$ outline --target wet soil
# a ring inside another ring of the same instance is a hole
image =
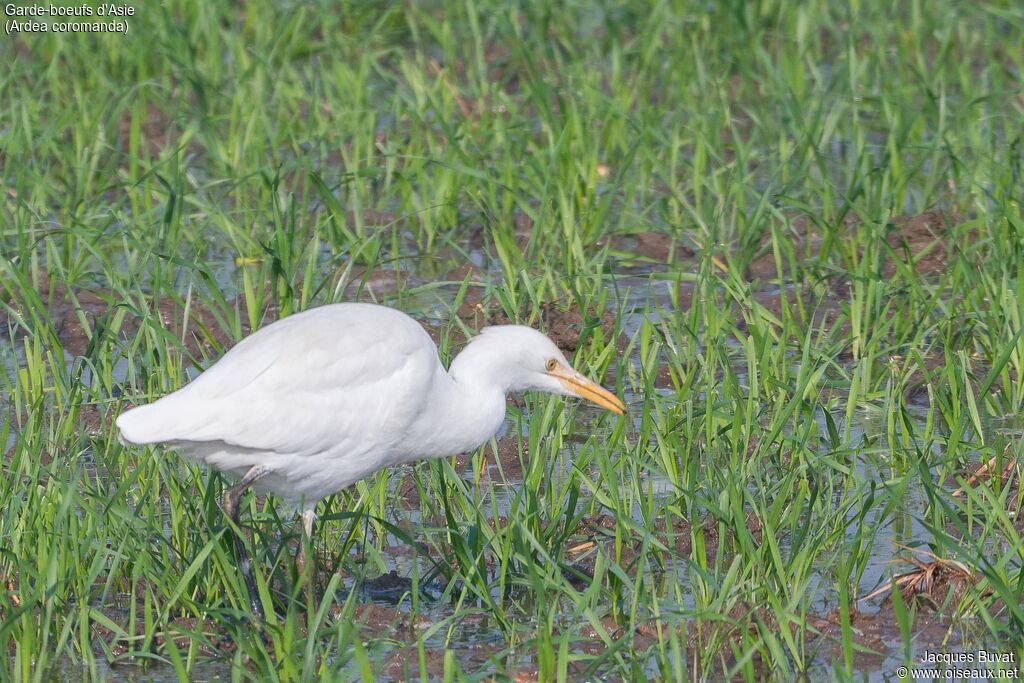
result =
[[[853,662],[855,668],[861,670],[873,670],[881,666],[902,640],[897,617],[890,602],[877,612],[869,613],[853,609],[848,616],[854,643],[860,647],[854,651]],[[811,636],[811,650],[819,661],[841,661],[843,656],[842,643],[842,614],[836,609],[823,616],[810,616],[807,623],[817,632]],[[935,612],[925,613],[918,611],[914,623],[915,647],[933,650],[947,650],[960,644],[948,639],[951,634],[949,618]]]
[[[581,311],[578,307],[562,301],[550,301],[542,303],[539,310],[522,312],[512,317],[492,301],[484,301],[467,297],[457,314],[471,329],[478,330],[486,326],[512,324],[530,324],[531,319],[537,319],[535,326],[545,332],[570,359],[582,343],[595,334],[599,333],[606,344],[613,340],[618,345],[624,346],[627,341],[618,330],[614,314],[607,309],[598,313],[594,311]]]
[[[719,620],[676,619],[668,615],[654,620],[642,620],[632,628],[609,617],[600,619],[600,628],[589,624],[580,625],[571,645],[572,652],[594,656],[623,645],[640,655],[669,635],[685,639],[690,662],[697,661],[697,655],[712,646],[722,652],[724,666],[730,668],[738,663],[735,657],[743,641],[759,640],[762,631],[778,634],[781,628],[769,610],[739,600]],[[384,654],[383,679],[397,681],[419,678],[424,673],[431,678],[441,678],[445,670],[444,648],[425,648],[422,654],[416,644],[421,633],[435,622],[423,615],[413,618],[398,605],[369,602],[355,605],[351,620],[379,640],[396,644]],[[854,667],[863,670],[876,669],[884,663],[902,637],[890,599],[883,598],[877,612],[865,612],[853,607],[848,616],[855,644]],[[146,650],[159,653],[170,639],[180,651],[196,646],[201,657],[229,658],[237,648],[226,625],[216,620],[178,616],[153,633]],[[465,670],[474,670],[502,660],[513,680],[536,680],[536,666],[516,664],[513,653],[498,653],[490,640],[496,631],[483,615],[471,615],[462,620],[457,627],[467,641],[459,645],[459,665]],[[960,644],[951,640],[949,615],[955,612],[956,604],[919,599],[914,629],[916,648],[947,650]],[[139,637],[144,636],[143,605],[138,604],[136,624],[127,623],[127,608],[103,609],[105,617],[122,628],[134,642],[122,639],[101,622],[91,621],[95,653],[121,657],[140,646]],[[838,608],[825,615],[808,615],[808,650],[811,662],[834,661],[842,657],[843,617]],[[750,661],[759,676],[769,674],[757,652]],[[571,664],[573,675],[583,675],[588,668],[586,659]],[[387,574],[376,582],[396,582],[408,587],[407,580]],[[605,519],[596,519],[596,524],[602,528],[615,524]],[[341,617],[339,602],[333,610],[335,619]],[[480,642],[472,642],[476,632]],[[16,584],[7,587],[16,592]]]
[[[442,680],[445,672],[445,650],[441,648],[425,647],[422,653],[415,643],[403,645],[393,650],[385,656],[382,676],[384,680],[396,682],[418,680],[425,676],[429,680]],[[460,647],[457,662],[460,669],[470,671],[481,667],[494,657],[496,648],[492,645],[473,644],[465,647]],[[534,678],[513,678],[513,680],[537,680]]]
[[[528,444],[515,437],[508,436],[497,439],[497,450],[489,443],[483,446],[484,464],[487,470],[487,476],[481,478],[479,485],[487,487],[492,482],[522,482],[524,464],[529,462]],[[420,506],[420,495],[413,477],[405,474],[395,488],[393,495],[400,504],[408,510]],[[456,457],[455,470],[468,475],[472,467],[473,455],[461,454]],[[522,463],[520,459],[520,447],[522,451]]]
[[[396,269],[378,266],[371,268],[356,266],[350,270],[347,283],[344,289],[346,297],[354,301],[371,301],[385,293],[395,291],[402,287],[409,277]]]
[[[958,503],[962,512],[966,513],[966,508],[970,506],[976,518],[986,511],[969,502],[968,492],[973,492],[984,500],[986,495],[996,500],[1005,495],[1005,511],[1013,521],[1014,528],[1024,534],[1024,498],[1021,491],[1022,479],[1024,479],[1024,466],[1011,451],[1009,443],[1001,455],[973,465],[962,470],[959,476],[960,485],[957,479],[950,479],[945,482],[946,491],[951,491],[951,498]],[[963,537],[962,527],[950,521],[945,530],[951,537],[959,539]],[[982,531],[980,525],[975,525],[974,532],[979,535]]]
[[[123,342],[136,334],[141,326],[137,312],[131,309],[111,291],[97,288],[68,288],[64,283],[52,281],[47,272],[40,272],[34,285],[39,297],[47,307],[46,316],[51,322],[56,336],[67,353],[74,356],[85,356],[95,351],[106,334]],[[156,315],[161,326],[177,338],[185,340],[185,347],[195,357],[199,357],[216,347],[223,347],[233,341],[219,325],[213,313],[197,301],[189,301],[187,315],[184,302],[163,299],[154,311],[143,311],[143,315]],[[31,317],[26,297],[13,295],[11,303],[16,316]],[[125,309],[126,314],[118,323],[115,319],[118,309]],[[0,323],[8,322],[4,314],[0,312]],[[243,334],[248,334],[249,328],[243,327]],[[19,328],[15,335],[25,334]],[[187,318],[187,329],[182,328]]]
[[[945,269],[952,251],[952,243],[949,237],[949,230],[955,223],[957,217],[948,217],[937,209],[914,216],[899,216],[892,219],[888,226],[889,230],[886,241],[893,250],[892,258],[912,267],[920,275],[938,272]],[[883,273],[884,277],[893,277],[897,271],[897,264],[890,260],[884,267]]]
[[[749,302],[734,300],[729,306],[738,332],[747,333],[749,320],[767,315],[779,320],[792,319],[798,332],[812,328],[828,331],[828,339],[836,340],[838,360],[854,361],[850,320],[842,308],[850,295],[849,275],[831,269],[793,283],[788,261],[777,264],[770,248],[771,238],[769,234],[762,241],[744,272],[746,281],[750,284]],[[877,277],[890,280],[900,268],[910,267],[922,277],[943,271],[959,247],[953,233],[960,218],[935,209],[916,215],[896,216],[881,228],[888,248],[882,256]],[[657,268],[696,273],[701,266],[693,251],[668,235],[644,233],[640,235],[618,238],[612,244],[664,267]],[[797,217],[786,229],[795,253],[810,269],[822,256],[823,238],[818,228],[807,218]],[[697,289],[689,280],[678,284],[679,313],[685,317],[694,306],[707,304],[706,297],[714,297],[713,305],[720,308],[727,306],[725,291]],[[943,355],[926,352],[926,371],[916,369],[908,384],[908,398],[919,397],[927,390],[926,372],[942,367]],[[839,240],[848,239],[867,227],[851,214],[836,233]],[[655,370],[655,388],[674,389],[670,370],[663,361]],[[888,318],[900,313],[898,300],[886,313]],[[737,250],[733,258],[741,257]],[[964,239],[973,239],[969,233]]]
[[[891,278],[898,272],[898,262],[911,267],[918,275],[926,275],[944,270],[956,246],[950,231],[960,221],[957,215],[948,215],[937,208],[915,215],[903,215],[892,217],[883,228],[884,239],[889,247],[881,273],[883,278]],[[824,239],[812,222],[803,216],[792,221],[788,234],[796,254],[812,261],[820,259]],[[766,281],[789,275],[789,264],[782,262],[783,273],[779,273],[774,254],[770,251],[771,236],[767,235],[762,241],[755,257],[748,266],[746,273],[749,281]],[[849,213],[837,233],[840,239],[850,238],[867,227],[855,216]],[[864,257],[863,248],[858,248],[858,258]]]
[[[599,544],[607,557],[614,558],[629,576],[635,577],[638,573],[652,571],[649,560],[654,549],[645,545],[641,539],[634,539],[632,533],[626,529],[621,532],[624,542],[616,549],[616,531],[618,524],[613,516],[606,513],[594,516],[584,516],[567,543],[566,552],[570,562],[568,568],[578,581],[593,580],[596,557],[595,551]],[[670,525],[663,519],[654,520],[655,539],[677,557],[686,557],[712,565],[721,549],[733,547],[735,540],[735,529],[725,526],[725,546],[722,546],[722,524],[716,519],[708,517],[695,526],[686,520],[673,518]],[[760,519],[751,512],[745,519],[746,530],[756,544],[762,540],[762,525]],[[699,539],[704,557],[698,558],[693,556],[695,539]]]
[[[952,236],[952,229],[961,219],[956,215],[948,215],[937,208],[915,215],[902,215],[891,218],[883,228],[886,243],[890,248],[880,274],[887,279],[897,274],[898,262],[911,266],[918,275],[925,275],[941,271],[947,267],[950,256],[957,247]],[[681,237],[653,232],[643,232],[630,235],[616,235],[611,238],[611,246],[624,254],[636,256],[661,270],[670,269],[696,272],[701,264],[696,257],[699,252]],[[785,235],[798,258],[813,262],[821,258],[824,240],[818,228],[805,216],[796,217],[785,229]],[[761,239],[743,273],[749,283],[770,282],[791,275],[790,266],[784,259],[781,273],[771,250],[772,237],[769,233]],[[865,225],[854,214],[848,214],[837,233],[840,239],[848,238],[865,229]],[[741,257],[739,249],[733,248],[733,258]]]
[[[236,648],[224,628],[215,621],[193,617],[173,617],[164,629],[157,629],[152,632],[147,651],[163,651],[167,642],[171,641],[180,651],[187,651],[194,643],[202,657],[225,656],[230,655]],[[142,638],[146,633],[146,624],[141,616],[144,612],[144,606],[140,604],[138,608],[139,617],[134,624],[128,622],[119,610],[104,610],[106,617],[113,623],[122,626],[129,639],[123,638],[103,624],[95,620],[91,620],[92,640],[96,654],[104,654],[100,644],[102,642],[113,657],[122,657],[131,651],[132,647],[138,648]]]
[[[105,335],[133,336],[139,329],[138,319],[128,314],[115,330],[110,322],[120,303],[107,291],[96,289],[67,290],[60,282],[52,285],[44,272],[37,284],[41,299],[47,303],[57,337],[71,355],[87,355]],[[745,634],[764,628],[776,633],[780,626],[760,607],[737,602],[721,622],[645,622],[631,630],[605,618],[601,628],[617,642],[628,637],[637,652],[655,644],[659,631],[684,628],[691,653],[712,643],[725,643],[724,653]],[[934,210],[918,216],[899,216],[889,222],[885,239],[892,251],[881,272],[886,278],[895,275],[902,261],[923,276],[946,269],[952,249],[948,235],[951,221]],[[385,674],[396,680],[419,676],[421,663],[430,677],[443,675],[444,661],[442,649],[427,650],[424,660],[415,646],[417,630],[431,625],[425,617],[413,622],[397,607],[370,602],[356,606],[354,620],[379,637],[394,638],[400,645],[386,655]],[[617,558],[615,552],[616,519],[606,514],[583,518],[565,550],[571,571],[593,578],[595,548],[599,546],[633,575],[645,569],[641,543],[624,543]],[[612,312],[582,312],[567,302],[547,302],[535,313],[540,325],[569,357],[595,332],[622,344]],[[955,573],[937,571],[928,591],[908,593],[905,597],[920,604],[914,637],[924,645],[949,648],[949,617],[966,588]],[[849,617],[856,642],[866,650],[854,656],[857,668],[877,668],[890,652],[892,643],[901,639],[890,598],[882,597],[877,613],[853,610]],[[166,300],[154,312],[194,356],[208,355],[213,346],[230,344],[211,313],[193,301],[188,328],[182,332],[183,306]],[[754,292],[755,301],[780,318],[784,309],[810,304],[823,325],[840,324],[838,338],[849,332],[848,323],[840,319],[838,303],[842,285],[833,283],[830,292],[768,289]],[[184,648],[192,636],[202,633],[203,654],[224,654],[232,645],[223,643],[224,630],[217,623],[179,617],[153,639],[158,649],[169,637]],[[681,263],[693,257],[693,251],[668,235],[642,232],[615,246],[658,263]],[[522,481],[522,467],[530,457],[518,438],[508,437],[483,451],[489,476],[493,481]],[[837,611],[810,617],[812,647],[824,657],[841,657],[842,615]],[[530,320],[530,311],[511,317],[491,302],[469,300],[457,314],[472,328]],[[695,530],[683,520],[674,520],[670,528],[662,519],[655,523],[658,540],[681,558],[692,555]],[[398,271],[379,269],[354,271],[349,285],[382,292],[403,286]],[[699,527],[706,559],[713,560],[721,548],[720,524],[708,518]],[[752,260],[747,274],[752,282],[780,277],[771,254]],[[407,593],[410,582],[393,572],[365,583],[382,592]],[[109,428],[109,422],[95,406],[82,406],[77,416],[93,434]],[[598,653],[609,647],[595,628],[587,627],[574,647],[581,652]],[[793,224],[800,246],[814,252],[822,242],[803,222]],[[925,374],[941,367],[942,356],[928,354],[918,382],[911,382],[908,391],[921,392],[926,386]],[[460,661],[486,662],[494,648],[475,644],[460,651]],[[419,494],[409,477],[398,487],[397,496],[408,507],[419,506]],[[747,531],[760,544],[761,520],[747,517]],[[125,646],[109,641],[113,634],[97,623],[94,628],[114,649]],[[658,386],[671,385],[667,367],[658,369]],[[691,288],[684,286],[684,310],[693,305]],[[518,675],[529,681],[536,671],[526,666]],[[470,465],[466,455],[456,463],[462,472]],[[725,528],[727,547],[733,543],[733,530]],[[858,222],[850,220],[844,230],[858,230]],[[436,339],[439,330],[425,325]],[[1024,516],[1017,516],[1016,524],[1024,526]],[[754,657],[755,670],[761,671],[761,663]],[[18,311],[18,296],[12,303]]]
[[[139,156],[157,158],[165,151],[174,150],[180,143],[179,138],[182,131],[177,129],[174,119],[166,114],[155,103],[148,103],[144,113],[137,122],[134,109],[127,108],[123,111],[117,123],[120,140],[127,150],[133,127],[137,127],[139,132]],[[195,155],[203,150],[193,135],[186,146],[186,153]]]
[[[652,263],[666,265],[679,264],[689,261],[695,256],[696,252],[679,237],[656,232],[648,231],[626,235],[617,235],[611,238],[611,245],[617,250],[626,254],[635,256]]]

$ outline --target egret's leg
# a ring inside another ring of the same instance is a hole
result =
[[[240,498],[253,484],[270,472],[269,468],[262,466],[254,466],[247,472],[237,484],[225,492],[222,501],[222,506],[225,513],[233,523],[232,532],[241,569],[246,585],[253,614],[262,621],[265,617],[257,586],[253,572],[251,559],[246,549],[242,537],[235,531],[238,521]]]
[[[315,512],[315,508],[306,508],[301,515],[304,532],[304,536],[301,540],[296,562],[299,575],[303,574],[305,570],[307,560],[305,551],[307,543],[312,545],[312,535],[313,525],[316,517]]]

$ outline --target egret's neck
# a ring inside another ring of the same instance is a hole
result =
[[[439,365],[427,410],[429,418],[418,421],[423,427],[423,433],[418,435],[419,443],[413,442],[413,446],[418,448],[417,457],[443,457],[473,451],[493,436],[504,422],[506,405],[504,388],[482,380],[473,373],[460,372],[458,357],[449,372],[445,372]]]

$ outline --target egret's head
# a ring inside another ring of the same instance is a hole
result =
[[[450,373],[456,381],[482,382],[495,385],[506,391],[538,390],[560,395],[581,397],[618,414],[625,414],[625,406],[619,398],[595,382],[575,371],[555,344],[545,335],[529,327],[514,325],[503,325],[484,328],[459,355],[453,363]]]

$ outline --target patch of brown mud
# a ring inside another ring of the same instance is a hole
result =
[[[796,281],[783,288],[755,289],[751,297],[764,312],[737,302],[737,328],[746,331],[749,317],[769,314],[779,320],[789,319],[796,323],[798,332],[812,325],[828,332],[828,337],[840,345],[838,360],[849,361],[854,359],[851,321],[841,309],[850,294],[847,277],[840,275],[826,288]],[[893,217],[884,227],[884,236],[890,251],[883,255],[882,276],[888,279],[895,277],[901,268],[910,267],[919,275],[927,275],[944,271],[957,247],[953,230],[959,220],[956,215],[948,215],[938,210],[931,210],[918,215]],[[822,238],[812,230],[813,224],[805,218],[793,220],[792,237],[798,253],[805,253],[809,259],[818,258]],[[910,399],[927,389],[927,376],[943,362],[941,355],[929,354],[923,368],[915,368],[906,378],[906,395]],[[785,263],[779,274],[772,253],[767,253],[752,261],[746,275],[750,281],[771,280],[789,275]],[[885,310],[883,319],[876,322],[882,326],[896,316],[913,313],[910,300],[896,299]],[[847,217],[841,229],[838,239],[848,239],[866,227],[857,217]],[[679,291],[687,307],[692,306],[693,286],[686,285]],[[969,241],[977,238],[973,232],[965,236]],[[864,246],[858,243],[857,247],[863,257]],[[763,241],[763,247],[769,244],[769,237]],[[870,328],[864,331],[869,337],[872,333]]]
[[[64,283],[54,280],[45,272],[40,272],[34,285],[39,297],[47,308],[47,313],[59,341],[68,355],[86,356],[92,346],[101,340],[95,338],[97,333],[112,334],[125,338],[133,336],[140,329],[140,320],[134,315],[126,315],[116,323],[117,308],[122,304],[118,296],[109,290],[80,288],[69,289]],[[216,321],[216,317],[205,306],[194,300],[188,303],[187,329],[183,329],[186,319],[185,304],[164,298],[151,313],[157,317],[162,327],[167,330],[176,338],[185,340],[185,346],[192,355],[198,357],[215,345],[222,346],[229,344],[232,340]],[[11,291],[11,305],[17,315],[27,319],[31,317],[26,297],[15,291]],[[242,333],[247,334],[249,328],[244,328]]]
[[[519,206],[513,210],[512,220],[513,238],[519,252],[526,254],[531,244],[535,222],[533,218]],[[488,231],[481,228],[473,231],[469,234],[463,246],[469,250],[481,252],[490,260],[494,261],[493,249],[489,249]],[[436,253],[442,254],[451,253],[443,248]]]
[[[843,310],[844,299],[830,290],[807,284],[796,283],[783,289],[753,291],[746,300],[727,298],[723,292],[715,292],[713,301],[696,300],[698,294],[691,283],[683,283],[678,291],[683,310],[698,305],[708,305],[726,311],[725,316],[735,321],[735,331],[722,331],[741,344],[752,330],[762,329],[767,325],[779,331],[786,329],[791,330],[788,342],[798,349],[807,333],[820,340],[824,347],[830,347],[834,359],[848,364],[855,360],[853,331],[849,314]],[[890,336],[879,340],[871,339],[873,331],[870,326],[864,331],[870,345],[880,341],[883,348],[891,349],[888,355],[883,353],[875,356],[875,361],[888,366],[899,377],[905,398],[911,402],[926,398],[945,364],[945,357],[940,349],[918,349],[922,361],[893,352],[901,349],[899,341]],[[898,300],[887,307],[883,317],[875,325],[883,326],[894,317],[916,315],[911,301]],[[823,379],[820,400],[845,399],[849,391],[829,381],[830,374]],[[667,362],[663,362],[655,377],[655,388],[675,389]],[[692,360],[686,358],[669,359],[684,368]],[[775,321],[781,322],[784,327],[779,329]]]
[[[139,133],[139,145],[138,154],[144,157],[153,158],[159,157],[165,150],[174,150],[182,144],[182,131],[175,121],[151,101],[140,118],[134,108],[125,108],[116,124],[118,133],[124,149],[128,153],[133,128],[137,128]],[[203,153],[203,148],[195,136],[190,136],[185,146],[186,153],[194,156]]]
[[[433,647],[424,647],[421,655],[420,648],[415,644],[408,644],[393,650],[385,657],[381,680],[394,681],[431,680],[443,680],[446,668],[445,661],[450,651],[456,655],[456,664],[461,671],[472,671],[486,664],[494,655],[497,648],[479,644],[447,651],[443,648]],[[536,680],[531,678],[520,679],[514,676],[511,680]]]
[[[705,299],[692,282],[684,282],[679,284],[678,293],[680,309],[687,312],[695,306],[713,306],[721,310],[728,305],[732,308],[726,314],[735,320],[737,329],[745,333],[750,327],[749,319],[755,319],[758,326],[762,320],[781,321],[787,317],[806,326],[813,323],[818,326],[831,327],[840,317],[840,300],[831,292],[824,292],[814,286],[797,283],[783,289],[774,288],[752,291],[749,300],[741,300],[731,297],[727,298],[723,292],[717,291]],[[840,331],[849,334],[849,323]]]
[[[408,277],[399,270],[377,266],[370,268],[363,266],[354,266],[349,273],[343,290],[347,301],[374,300],[382,295],[398,291],[404,286]]]
[[[626,627],[619,624],[611,617],[606,617],[600,620],[600,630],[593,625],[585,626],[581,631],[580,635],[590,640],[577,645],[582,645],[582,650],[590,654],[599,654],[607,649],[608,645],[617,644],[624,638],[629,638],[633,650],[641,652],[646,650],[657,641],[657,634],[646,628],[639,626],[631,631]],[[605,643],[603,634],[611,639],[612,643]]]
[[[393,498],[396,503],[407,509],[412,509],[420,505],[421,497],[414,477],[411,472],[403,472],[402,478],[395,490]]]
[[[399,648],[389,653],[384,663],[383,672],[384,680],[401,681],[418,680],[422,679],[439,680],[443,678],[445,667],[446,650],[438,648],[423,648],[422,658],[418,646],[408,645]]]
[[[591,335],[600,334],[604,343],[615,343],[617,347],[623,348],[627,342],[623,335],[617,333],[615,315],[607,309],[598,314],[590,311],[584,312],[575,307],[562,308],[558,301],[544,302],[533,315],[527,314],[511,317],[493,301],[470,300],[468,296],[456,314],[472,329],[478,330],[488,325],[522,324],[530,324],[531,318],[535,319],[539,316],[539,327],[570,359],[579,347],[584,331]]]
[[[170,639],[180,651],[196,646],[198,654],[208,657],[221,657],[230,655],[238,648],[226,626],[215,620],[192,617],[175,617],[163,628],[159,628],[152,633],[149,647],[160,652]],[[434,623],[425,617],[413,618],[397,608],[370,602],[355,605],[350,620],[377,638],[394,638],[405,643],[415,643],[419,632]],[[94,637],[94,648],[98,653],[102,652],[100,640],[115,657],[130,654],[133,641],[137,649],[146,627],[142,616],[144,612],[140,603],[137,610],[138,615],[134,624],[127,622],[127,609],[104,610],[105,617],[112,623],[120,625],[127,635],[127,639],[99,621],[93,621],[91,627]],[[332,614],[337,619],[341,614],[342,606],[336,603],[332,608]]]
[[[886,240],[898,259],[907,264],[911,264],[918,274],[927,274],[941,271],[946,268],[950,251],[949,229],[954,221],[940,211],[932,210],[913,216],[899,216],[891,219]],[[894,276],[897,271],[897,265],[890,261],[884,265],[883,274],[886,278]]]
[[[813,325],[818,328],[828,330],[834,329],[832,336],[840,339],[849,337],[851,329],[849,321],[840,308],[841,301],[830,292],[824,292],[811,286],[795,285],[775,291],[756,291],[751,294],[751,302],[734,302],[736,325],[737,329],[743,332],[749,331],[752,319],[756,328],[766,319],[772,324],[776,321],[785,323],[787,319],[795,321],[798,333]]]
[[[570,569],[578,574],[577,580],[593,579],[596,562],[596,549],[600,546],[606,556],[611,558],[631,576],[649,569],[648,562],[657,549],[639,539],[627,528],[621,529],[622,543],[616,544],[617,522],[612,515],[605,513],[594,516],[583,516],[576,530],[567,542],[566,553]],[[725,552],[735,544],[735,530],[726,527],[723,547],[719,521],[709,517],[695,526],[684,518],[672,517],[669,521],[663,518],[655,520],[653,536],[676,558],[686,558],[712,565],[719,552]],[[746,530],[757,544],[762,540],[762,523],[755,514],[749,513],[745,521]],[[703,558],[695,556],[699,552]]]
[[[571,680],[605,680],[601,676],[586,678],[581,678],[590,670],[591,662],[589,658],[602,656],[610,650],[641,654],[647,651],[658,642],[658,635],[641,627],[634,628],[618,623],[611,617],[603,617],[595,624],[591,622],[583,622],[573,634],[570,650],[586,656],[570,662],[568,668]],[[565,634],[556,629],[557,634],[565,638]]]
[[[361,590],[376,600],[394,601],[398,602],[405,596],[412,593],[414,589],[413,581],[409,578],[400,575],[396,570],[393,569],[387,573],[374,578],[362,581]]]
[[[73,406],[69,414],[69,419],[81,426],[85,428],[86,433],[92,436],[97,436],[108,433],[113,425],[114,417],[111,411],[102,411],[94,405],[86,404],[82,404]]]
[[[796,254],[816,258],[820,258],[820,250],[823,240],[812,221],[804,215],[796,218],[787,226],[780,228]],[[772,280],[789,274],[789,264],[783,260],[780,274],[771,245],[773,237],[769,231],[762,238],[753,258],[748,264],[744,272],[744,279],[748,281],[762,280]],[[848,217],[845,225],[852,225],[854,220]]]
[[[694,257],[696,252],[688,246],[684,244],[680,238],[662,233],[648,231],[623,235],[616,235],[611,238],[611,244],[616,250],[635,255],[649,261],[666,265],[677,265]]]
[[[672,639],[685,638],[692,678],[717,680],[725,670],[735,670],[738,664],[736,652],[748,657],[757,680],[766,679],[770,670],[757,650],[749,654],[751,646],[764,640],[764,632],[775,634],[779,633],[779,626],[774,614],[739,599],[719,618],[690,619],[684,622],[665,617],[638,623],[631,635],[635,651],[643,651],[657,643]],[[602,623],[608,633],[621,633],[622,629],[613,632],[614,622],[608,624]]]
[[[882,275],[889,279],[897,273],[898,267],[892,258],[911,266],[918,275],[925,275],[945,270],[954,245],[950,231],[960,221],[957,215],[948,215],[937,208],[915,215],[902,215],[891,218],[885,227],[885,239],[892,252],[883,267]],[[824,240],[812,221],[802,215],[791,222],[786,235],[798,257],[812,260],[821,259],[821,250]],[[747,281],[772,280],[789,275],[789,264],[783,261],[781,274],[771,247],[772,236],[768,234],[763,237],[754,259],[748,264],[745,274]],[[863,222],[853,214],[848,214],[844,221],[839,234],[848,238],[864,228]],[[859,251],[863,257],[863,247]]]
[[[10,461],[13,460],[16,451],[18,447],[17,442],[17,433],[15,433],[15,441],[7,450],[4,454],[4,461],[2,471],[4,476],[13,476],[9,466]],[[54,457],[51,451],[45,449],[33,454],[34,461],[44,466],[48,466],[53,463]]]
[[[657,389],[678,390],[681,384],[674,376],[671,368],[666,360],[662,359],[655,369],[655,374],[653,386]]]
[[[683,625],[664,618],[638,624],[636,632],[648,635],[657,642],[685,630],[690,661],[695,663],[720,664],[721,668],[696,672],[697,676],[713,677],[722,671],[734,669],[738,662],[734,653],[744,651],[744,646],[764,641],[763,632],[779,634],[780,624],[772,612],[741,600],[736,602],[721,619],[690,619]],[[849,615],[850,634],[856,647],[853,654],[854,667],[859,670],[876,670],[895,650],[903,638],[898,621],[890,603],[874,614],[862,612],[853,607]],[[837,607],[825,616],[809,615],[807,619],[807,648],[814,658],[812,664],[840,660],[844,657],[842,615]],[[949,622],[940,612],[920,612],[916,615],[912,636],[917,646],[930,649],[945,648],[958,643],[949,642]],[[754,652],[751,660],[759,678],[768,673],[759,653]],[[720,657],[708,658],[709,653],[721,653]]]
[[[166,627],[155,630],[150,636],[150,648],[161,652],[168,641],[173,642],[178,651],[187,651],[192,647],[196,648],[197,653],[205,657],[230,655],[237,648],[224,629],[214,621],[193,617],[174,617],[168,623]],[[99,642],[104,643],[107,650],[115,657],[121,657],[132,651],[132,641],[139,645],[145,633],[145,623],[142,617],[143,611],[140,605],[139,615],[134,624],[125,623],[124,630],[128,638],[124,638],[100,621],[92,621],[93,647],[97,654],[103,653]],[[123,620],[121,615],[113,611],[105,615],[113,624]]]
[[[489,442],[483,446],[484,465],[487,470],[487,476],[481,478],[479,485],[485,487],[491,482],[521,482],[523,478],[523,465],[529,461],[528,445],[520,439],[512,436],[497,439],[497,450]],[[406,509],[420,506],[420,496],[414,477],[407,472],[395,490],[394,496]],[[456,455],[455,470],[464,473],[471,468],[475,454]],[[522,451],[522,462],[520,458],[520,447]]]
[[[687,649],[693,662],[699,662],[698,654],[715,651],[725,659],[725,667],[732,670],[738,663],[733,653],[740,650],[745,640],[748,644],[762,640],[761,631],[778,633],[779,627],[774,615],[766,609],[753,606],[741,600],[734,603],[722,620],[690,620],[687,624]],[[755,678],[761,679],[769,672],[759,652],[755,652],[751,655],[750,662],[755,672]],[[699,674],[705,676],[716,672],[704,671]]]
[[[896,649],[903,641],[898,619],[890,603],[876,613],[865,613],[854,608],[850,610],[849,618],[850,634],[854,643],[853,662],[855,670],[875,670],[892,654],[896,654]],[[824,616],[809,615],[806,622],[814,632],[808,635],[808,647],[820,661],[842,661],[844,655],[842,617],[840,610],[836,608]],[[914,627],[911,635],[916,647],[931,650],[946,650],[959,644],[949,639],[950,631],[949,621],[937,612],[922,612],[918,611],[914,620]]]
[[[515,437],[504,437],[496,441],[496,449],[489,443],[484,447],[483,452],[486,464],[491,471],[492,477],[498,481],[522,481],[523,475],[523,465],[529,462],[529,454],[528,445],[520,439]],[[522,458],[520,460],[520,447]]]
[[[909,400],[913,400],[926,398],[928,394],[928,387],[932,385],[933,380],[937,372],[941,376],[941,369],[945,367],[945,358],[943,354],[936,352],[925,352],[922,358],[922,363],[915,363],[904,381],[904,396]],[[886,362],[902,362],[904,358],[892,356]]]
[[[354,604],[350,615],[345,613],[345,600],[336,600],[330,607],[330,614],[336,619],[343,617],[362,628],[374,638],[393,639],[406,644],[414,644],[422,631],[434,624],[434,620],[425,615],[414,616],[397,607],[370,601]],[[234,652],[236,645],[232,640],[232,627],[215,619],[178,616],[172,619],[166,627],[154,631],[150,642],[159,651],[171,638],[178,649],[187,649],[193,643],[204,656],[222,656]],[[104,622],[92,621],[91,629],[115,655],[123,655],[129,652],[133,640],[136,648],[145,632],[144,605],[140,602],[135,605],[136,620],[134,624],[129,621],[129,607],[124,604],[101,610],[109,622],[120,626],[128,639],[107,627]],[[408,592],[412,583],[393,572],[365,582],[364,587],[380,593],[393,589]],[[274,592],[286,596],[291,589],[274,587]],[[9,583],[11,597],[16,595],[17,583]],[[299,628],[305,634],[304,621],[300,619]],[[99,652],[100,643],[96,642],[95,646]]]
[[[596,553],[590,552],[600,546],[607,557],[612,558],[629,573],[633,574],[644,569],[638,560],[642,559],[645,551],[643,541],[633,539],[628,527],[618,531],[618,523],[612,515],[605,513],[595,516],[585,516],[580,521],[576,533],[571,537],[567,552],[571,558],[574,554],[588,553],[576,560],[572,567],[586,576],[592,578],[596,562]],[[672,520],[671,533],[668,532],[665,520],[657,520],[658,539],[667,547],[684,556],[689,555],[692,547],[690,540],[691,532],[689,522],[676,518]],[[616,535],[625,536],[625,542],[616,544]]]
[[[367,628],[376,634],[381,635],[390,632],[405,630],[410,626],[407,614],[395,607],[381,605],[374,602],[355,605],[351,621]]]
[[[386,211],[382,211],[371,208],[364,209],[357,217],[356,212],[350,211],[346,212],[346,220],[348,225],[357,225],[361,223],[367,228],[371,230],[386,228],[396,223],[400,218],[397,213]]]

